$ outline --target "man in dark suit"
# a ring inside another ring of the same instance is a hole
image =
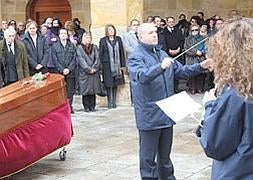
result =
[[[61,30],[60,28],[59,35],[60,41],[57,42],[53,44],[52,49],[52,55],[53,61],[57,69],[57,72],[61,74],[65,77],[67,92],[67,94],[71,108],[71,113],[74,113],[72,105],[74,92],[75,88],[75,78],[76,58],[76,49],[73,43],[68,40],[68,36],[67,29],[62,28]]]
[[[163,34],[165,41],[166,47],[166,51],[170,57],[175,57],[181,53],[183,49],[184,43],[184,37],[182,33],[179,29],[174,27],[175,25],[175,21],[174,17],[168,17],[167,20],[167,28],[164,29]],[[176,78],[174,82],[175,92],[178,92],[178,85],[179,83],[177,79]],[[180,63],[185,64],[184,62],[184,58],[183,57],[179,57],[181,58],[177,59]]]

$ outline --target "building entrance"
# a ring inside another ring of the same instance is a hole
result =
[[[26,15],[27,19],[30,18],[34,20],[40,25],[42,24],[44,20],[48,17],[56,17],[60,18],[61,22],[64,24],[65,21],[73,19],[72,18],[71,7],[68,0],[30,0],[27,5],[26,10]]]

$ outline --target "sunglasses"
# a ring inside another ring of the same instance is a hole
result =
[[[194,32],[195,31],[196,32],[200,30],[198,29],[193,29],[190,31]]]

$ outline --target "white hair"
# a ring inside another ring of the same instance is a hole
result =
[[[4,32],[4,37],[6,38],[11,34],[12,34],[16,35],[16,31],[13,26],[9,26]]]
[[[137,34],[140,39],[141,39],[141,35],[144,34],[142,33],[148,30],[153,27],[154,27],[154,24],[152,23],[142,23],[138,28]]]

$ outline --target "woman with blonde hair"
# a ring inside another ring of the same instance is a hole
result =
[[[28,61],[29,65],[30,75],[34,75],[36,73],[40,72],[45,73],[47,72],[48,52],[48,46],[46,40],[46,38],[39,33],[38,32],[38,26],[36,22],[32,20],[28,22],[27,21],[26,28],[27,32],[24,34],[23,39],[22,39],[25,45],[27,51]]]
[[[92,43],[92,38],[91,33],[87,33],[85,32],[82,37],[82,43],[77,48],[77,53],[79,61],[79,74],[78,78],[79,84],[79,91],[82,96],[82,103],[84,107],[85,112],[94,111],[95,111],[96,101],[96,94],[100,93],[100,79],[99,74],[100,62],[98,48],[95,44]]]
[[[218,180],[223,179],[232,179],[236,180],[241,179],[253,179],[253,104],[253,23],[253,19],[238,17],[237,18],[228,20],[225,22],[223,28],[218,31],[210,40],[208,44],[208,57],[213,59],[213,68],[215,77],[215,81],[217,93],[216,99],[211,91],[204,96],[205,112],[200,141],[203,148],[207,156],[214,159],[212,169],[212,179]]]

